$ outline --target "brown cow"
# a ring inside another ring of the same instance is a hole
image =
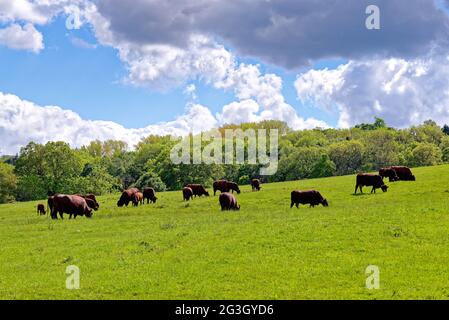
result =
[[[290,208],[294,208],[293,207],[295,204],[298,209],[300,204],[304,204],[305,205],[309,203],[310,207],[314,207],[320,204],[324,206],[324,207],[328,207],[328,203],[327,201],[318,191],[314,190],[307,190],[305,191],[292,191],[291,194],[291,204]]]
[[[410,168],[403,166],[392,166],[391,169],[393,169],[396,173],[399,179],[397,180],[408,181],[416,181],[416,178],[412,173],[410,169]]]
[[[252,179],[251,182],[252,191],[256,191],[254,190],[260,191],[261,187],[260,185],[261,183],[259,179]]]
[[[226,192],[222,192],[219,197],[219,201],[221,208],[222,212],[224,210],[240,210],[240,205],[238,205],[237,201],[234,195],[230,193]]]
[[[240,194],[240,190],[237,184],[233,182],[230,182],[226,180],[218,180],[213,183],[214,195],[215,196],[217,190],[223,193],[226,192],[228,192],[232,190],[232,194],[235,191],[238,193],[236,194]]]
[[[137,192],[133,194],[132,199],[133,206],[137,206],[136,207],[140,204],[142,205],[144,202],[143,193],[139,192]]]
[[[133,194],[138,192],[140,191],[136,188],[131,188],[123,191],[121,196],[117,203],[118,208],[119,207],[123,207],[123,205],[128,206],[130,202],[131,202],[133,198]]]
[[[373,187],[371,191],[371,193],[376,193],[376,189],[381,188],[383,192],[387,192],[388,188],[384,183],[381,176],[373,174],[366,174],[362,173],[357,175],[356,182],[355,194],[357,194],[357,191],[360,187],[360,192],[363,193],[362,187],[365,186],[371,186]]]
[[[149,204],[150,200],[152,203],[156,203],[157,198],[158,199],[155,194],[156,194],[154,189],[149,187],[145,188],[144,187],[143,194],[143,199],[144,201],[147,200],[147,204]]]
[[[394,182],[399,180],[399,178],[397,175],[395,170],[390,167],[386,168],[382,168],[379,170],[379,174],[382,178],[383,180],[386,176],[387,177],[389,178],[389,182]]]
[[[96,211],[98,211],[99,207],[99,203],[98,203],[94,194],[90,194],[84,195],[80,194],[76,194],[74,195],[79,196],[85,199],[88,206]]]
[[[191,188],[194,196],[196,197],[198,196],[200,197],[204,195],[207,196],[209,196],[209,192],[200,184],[189,184],[185,187]]]
[[[44,204],[38,204],[37,207],[37,211],[38,215],[46,215],[46,210]]]
[[[189,201],[191,198],[193,201],[193,192],[192,188],[188,187],[184,187],[182,191],[183,193],[183,197],[184,201]]]
[[[77,215],[84,216],[89,218],[92,217],[92,210],[87,204],[85,199],[79,196],[73,195],[55,195],[52,199],[52,203],[53,209],[51,215],[53,219],[57,219],[58,212],[62,220],[63,218],[63,214],[66,213],[70,215],[71,219],[73,214],[76,220]]]

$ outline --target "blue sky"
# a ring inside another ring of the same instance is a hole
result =
[[[42,2],[32,0],[0,1],[0,154],[16,152],[29,141],[43,142],[62,139],[74,146],[81,146],[95,139],[120,139],[132,146],[148,134],[184,134],[212,129],[223,124],[272,119],[285,121],[291,128],[298,130],[319,127],[349,127],[362,122],[370,122],[377,116],[384,118],[388,124],[399,128],[419,124],[431,118],[440,124],[449,123],[449,62],[446,57],[449,47],[449,19],[446,0],[338,0],[334,2],[309,0],[257,1],[216,1],[208,5],[199,0],[180,0],[174,5],[169,1],[94,0],[50,0]],[[366,7],[372,4],[378,7],[379,29],[366,28]],[[74,16],[80,21],[76,29],[67,29],[67,19]],[[193,94],[186,94],[186,88],[193,86]]]
[[[86,27],[76,30],[67,30],[66,25],[66,16],[60,16],[50,24],[38,28],[45,36],[45,50],[37,54],[25,51],[13,50],[0,46],[0,85],[0,91],[11,93],[41,105],[57,105],[76,111],[84,118],[94,120],[110,120],[131,128],[136,128],[159,122],[172,120],[175,116],[183,113],[186,105],[190,100],[184,93],[184,87],[180,87],[163,90],[129,85],[123,81],[127,74],[126,66],[119,60],[116,49],[99,45],[94,48],[81,47],[72,43],[73,38],[81,39],[90,44],[97,44],[91,28]],[[301,103],[297,98],[293,84],[298,72],[290,71],[249,58],[241,58],[239,62],[259,64],[266,73],[274,73],[282,77],[284,81],[283,91],[286,101],[307,117],[318,117],[335,126],[337,115]],[[215,112],[219,112],[223,106],[235,100],[232,92],[221,90],[197,80],[190,81],[197,87],[197,100]],[[334,68],[345,61],[341,60],[318,61],[313,67],[317,69]]]

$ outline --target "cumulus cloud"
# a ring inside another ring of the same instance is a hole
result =
[[[209,130],[217,125],[216,120],[207,107],[196,104],[188,105],[185,114],[178,117],[173,121],[151,125],[144,128],[128,129],[116,123],[109,121],[92,121],[83,119],[75,112],[54,106],[40,106],[28,101],[24,101],[15,95],[0,93],[0,142],[0,154],[13,154],[17,152],[30,141],[41,143],[58,140],[67,142],[73,147],[79,147],[86,144],[95,139],[103,140],[112,139],[125,141],[132,148],[141,138],[154,134],[183,136],[191,132],[196,133]]]
[[[42,1],[38,1],[34,2],[26,0],[0,0],[0,22],[8,22],[20,20],[38,24],[44,24],[48,22],[49,16],[44,13],[39,7],[38,3],[42,3]]]
[[[42,34],[38,31],[35,28],[32,24],[27,24],[23,27],[18,24],[13,24],[5,28],[0,29],[0,44],[12,49],[21,50],[28,50],[37,53],[43,49],[44,47]]]
[[[306,119],[300,118],[293,107],[286,102],[282,92],[282,79],[278,76],[274,74],[262,74],[260,70],[259,66],[252,65],[240,64],[238,68],[230,70],[226,78],[216,83],[215,87],[227,90],[233,90],[239,101],[229,104],[223,108],[223,113],[218,115],[221,122],[226,123],[234,123],[249,122],[265,120],[278,120],[285,121],[292,129],[302,129],[320,127],[329,127],[325,122],[314,119]]]
[[[371,122],[375,116],[384,118],[390,126],[404,127],[421,123],[431,118],[441,124],[449,123],[449,55],[439,54],[421,58],[408,60],[402,59],[380,59],[369,61],[352,61],[333,70],[312,70],[300,75],[295,83],[299,99],[303,101],[310,101],[330,110],[337,110],[339,114],[339,126],[348,127],[363,122]]]

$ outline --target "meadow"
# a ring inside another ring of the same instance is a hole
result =
[[[263,184],[261,192],[251,192],[250,186],[244,186],[237,197],[242,209],[237,212],[222,212],[218,204],[218,195],[194,200],[188,203],[183,202],[181,191],[158,193],[158,203],[137,207],[117,208],[118,193],[98,198],[101,206],[92,219],[81,217],[54,221],[36,214],[36,202],[0,205],[0,299],[449,299],[449,165],[412,169],[418,181],[387,183],[391,187],[387,193],[369,194],[370,188],[365,187],[363,195],[354,196],[355,176],[348,176],[268,184]],[[328,199],[330,207],[290,209],[290,192],[296,189],[317,189]],[[66,290],[66,268],[74,264],[81,269],[81,289]],[[367,290],[365,270],[371,264],[380,268],[380,289]]]

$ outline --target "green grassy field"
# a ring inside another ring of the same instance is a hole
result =
[[[99,198],[101,207],[91,220],[81,216],[74,220],[53,221],[35,214],[36,202],[0,205],[0,299],[416,299],[449,299],[449,166],[414,169],[418,181],[389,183],[389,192],[370,195],[367,187],[363,196],[354,196],[355,176],[350,176],[262,185],[262,192],[251,192],[249,186],[243,187],[238,199],[242,208],[240,212],[220,212],[217,197],[197,199],[187,204],[183,202],[181,192],[160,193],[158,203],[139,207],[116,208],[117,194]],[[318,189],[329,201],[330,207],[290,209],[290,192],[295,189]],[[81,269],[81,289],[66,290],[66,268],[74,264]],[[380,269],[380,290],[368,290],[365,285],[367,265],[377,265]]]

